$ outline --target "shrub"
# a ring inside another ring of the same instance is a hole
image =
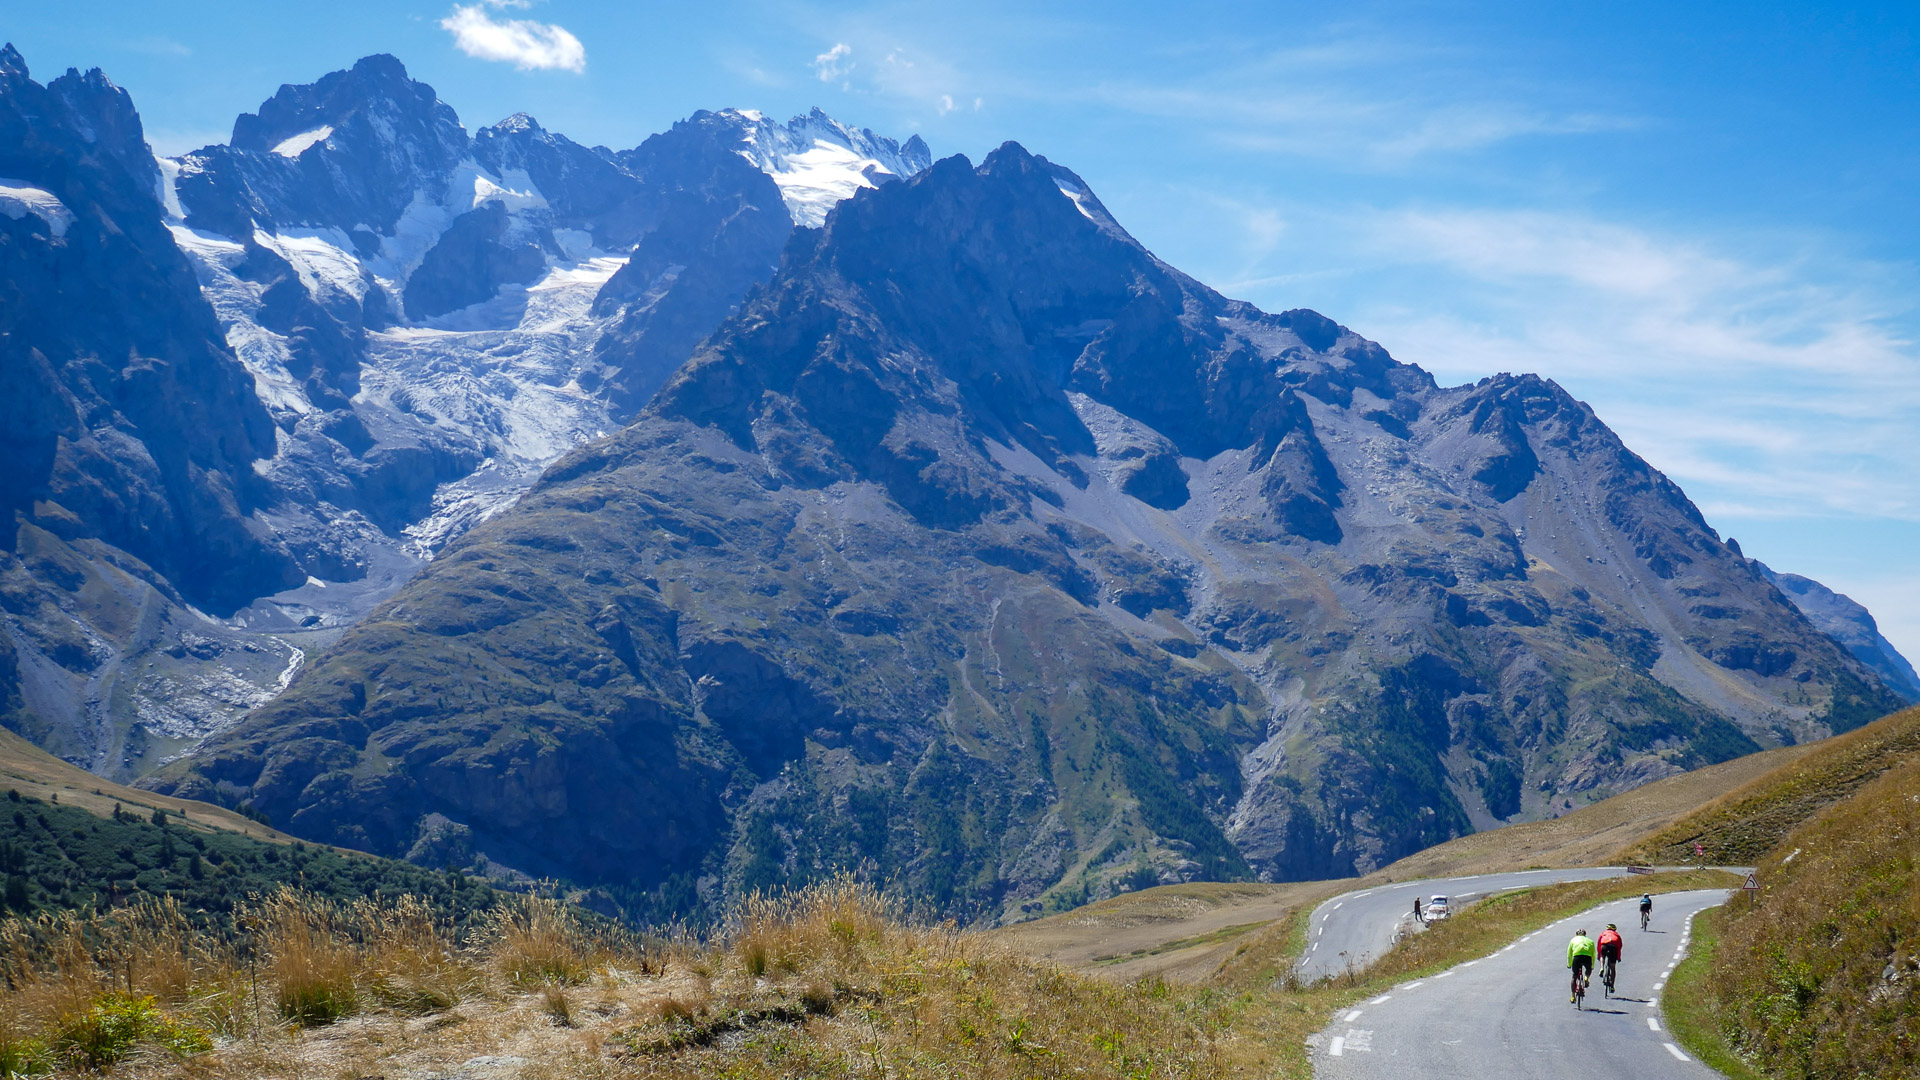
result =
[[[112,993],[100,999],[87,1012],[67,1019],[58,1027],[49,1045],[50,1052],[83,1069],[98,1070],[117,1063],[138,1045],[155,1045],[182,1056],[206,1052],[212,1048],[211,1038],[205,1030],[175,1020],[162,1013],[151,996],[136,997]]]

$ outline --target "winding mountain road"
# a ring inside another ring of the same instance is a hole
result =
[[[1692,915],[1726,900],[1725,889],[1660,895],[1650,931],[1639,932],[1636,900],[1612,901],[1533,932],[1494,954],[1400,986],[1341,1013],[1315,1040],[1315,1076],[1320,1080],[1436,1080],[1461,1077],[1560,1078],[1570,1075],[1707,1079],[1721,1074],[1693,1060],[1668,1034],[1658,1008],[1659,991],[1688,945]],[[1610,920],[1624,927],[1624,949],[1614,997],[1607,999],[1596,977],[1582,1011],[1569,1004],[1565,953],[1567,940],[1582,926],[1595,933]]]
[[[1391,884],[1332,898],[1318,906],[1309,919],[1309,944],[1299,966],[1299,976],[1308,981],[1343,972],[1349,965],[1360,970],[1392,947],[1403,923],[1411,918],[1413,898],[1419,897],[1423,904],[1435,893],[1451,896],[1456,905],[1494,893],[1554,883],[1622,877],[1625,871],[1618,867],[1537,870],[1421,880]]]

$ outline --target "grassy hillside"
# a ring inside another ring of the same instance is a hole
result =
[[[1735,1054],[1781,1080],[1920,1076],[1920,753],[1909,752],[1844,799],[1790,833],[1756,865],[1763,888],[1756,900],[1741,899],[1707,916],[1714,945],[1709,976],[1698,984],[1707,1015]]]
[[[213,804],[127,787],[93,775],[50,754],[12,732],[0,728],[0,792],[11,790],[58,805],[81,808],[99,817],[109,817],[116,805],[145,816],[160,808],[173,817],[180,828],[198,832],[225,831],[281,844],[294,843],[294,838],[236,812]]]
[[[7,952],[20,924],[0,925],[0,1074],[129,1062],[128,1074],[206,1080],[328,1076],[727,1077],[961,1076],[984,1078],[1083,1076],[1227,1078],[1275,1075],[1274,1004],[1248,992],[1114,984],[1075,976],[954,927],[907,927],[871,890],[839,881],[779,902],[749,902],[730,934],[708,943],[650,941],[594,930],[547,902],[516,897],[485,922],[462,934],[398,904],[337,905],[291,892],[258,902],[247,912],[258,962],[252,966],[227,943],[195,934],[156,907],[78,926],[103,947],[93,953]],[[172,959],[125,970],[114,961],[138,946]]]
[[[1545,866],[1619,865],[1629,861],[1651,861],[1674,866],[1692,859],[1673,858],[1625,860],[1620,853],[1692,816],[1704,806],[1836,740],[1825,741],[1759,752],[1658,780],[1553,819],[1517,824],[1464,836],[1414,854],[1382,868],[1389,880],[1485,873]]]
[[[172,898],[193,921],[226,926],[237,907],[249,896],[296,884],[315,896],[337,900],[410,894],[459,923],[494,904],[494,891],[483,883],[398,862],[298,843],[279,844],[229,831],[188,828],[183,819],[161,813],[143,816],[126,809],[102,819],[76,806],[49,803],[9,790],[0,796],[0,909],[23,915],[77,909],[105,909],[144,898]]]
[[[1920,752],[1920,708],[1909,708],[1846,734],[1817,743],[1783,766],[1771,770],[1701,806],[1653,834],[1625,844],[1606,861],[1672,863],[1691,861],[1696,840],[1704,847],[1708,862],[1744,865],[1762,857],[1793,830]]]

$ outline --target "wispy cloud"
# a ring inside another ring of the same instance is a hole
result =
[[[467,55],[483,60],[512,63],[521,70],[562,70],[583,73],[587,62],[585,48],[578,38],[561,26],[527,19],[496,18],[487,9],[520,8],[527,6],[527,0],[483,0],[482,4],[458,5],[438,24],[453,35],[455,46]]]
[[[1394,211],[1373,215],[1360,230],[1375,257],[1449,278],[1450,311],[1376,310],[1365,325],[1399,355],[1455,380],[1504,371],[1543,371],[1590,400],[1629,445],[1680,480],[1697,498],[1754,516],[1841,513],[1920,521],[1920,477],[1913,472],[1910,430],[1920,411],[1920,349],[1898,329],[1901,304],[1881,291],[1888,271],[1810,252],[1769,261],[1736,254],[1703,239],[1671,236],[1568,213],[1473,211]]]
[[[850,46],[843,42],[834,44],[831,48],[815,56],[812,66],[817,78],[824,83],[840,83],[843,88],[849,88],[848,80],[855,67]]]

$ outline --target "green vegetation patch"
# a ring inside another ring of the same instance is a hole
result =
[[[1726,1037],[1726,1025],[1712,990],[1712,974],[1720,948],[1719,921],[1725,916],[1725,908],[1700,912],[1693,920],[1692,946],[1668,980],[1661,1002],[1669,1030],[1677,1042],[1703,1062],[1734,1080],[1768,1080],[1765,1074],[1740,1057]]]
[[[1824,743],[1821,747],[1719,798],[1646,839],[1614,854],[1620,861],[1662,864],[1694,861],[1694,844],[1701,844],[1709,862],[1738,865],[1756,861],[1797,828],[1903,762],[1920,754],[1920,708],[1908,709]]]
[[[188,830],[159,812],[147,818],[123,810],[105,819],[78,808],[47,803],[9,791],[0,802],[0,876],[4,876],[4,910],[23,916],[50,911],[111,908],[144,896],[173,898],[198,921],[228,926],[237,905],[253,894],[266,895],[287,884],[328,899],[420,897],[461,926],[496,903],[496,893],[483,882],[415,867],[410,864],[302,844],[274,844],[232,833]]]
[[[1785,838],[1756,867],[1762,888],[1756,900],[1732,903],[1707,925],[1718,940],[1707,983],[1710,1000],[1701,1011],[1716,1020],[1728,1044],[1746,1061],[1763,1063],[1766,1073],[1780,1078],[1851,1077],[1911,1077],[1920,1074],[1920,758],[1911,757]]]

